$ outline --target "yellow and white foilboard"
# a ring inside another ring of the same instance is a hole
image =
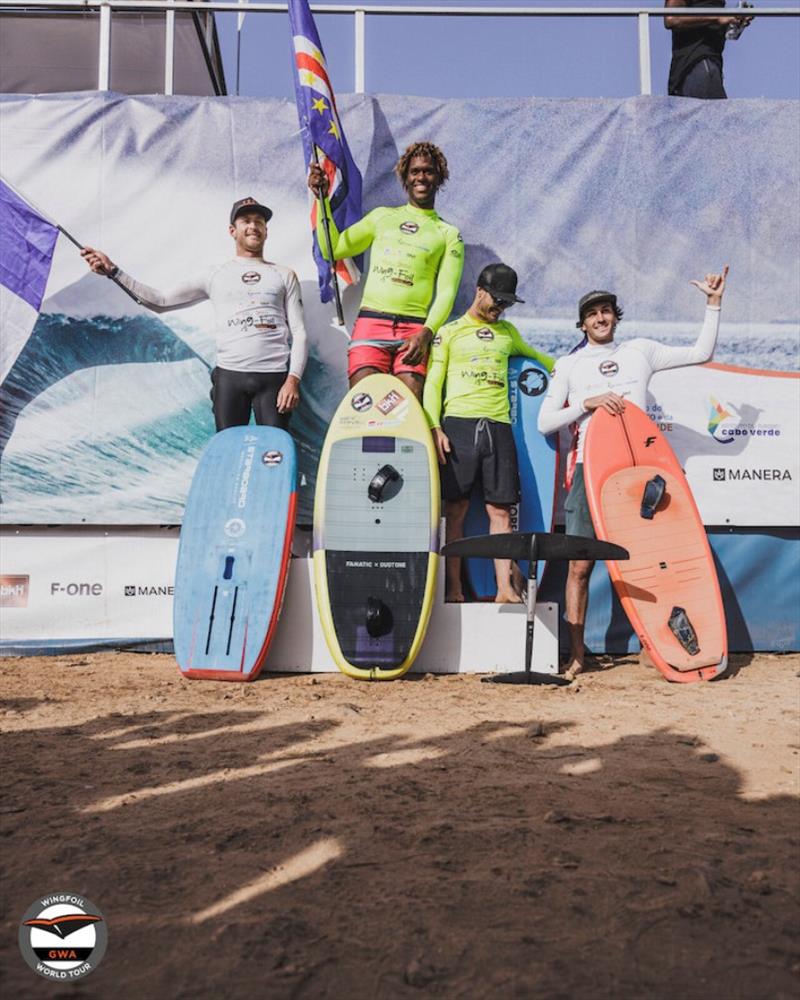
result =
[[[440,511],[438,466],[433,440],[422,409],[410,389],[392,375],[373,374],[348,391],[333,417],[322,449],[315,495],[313,549],[315,586],[322,627],[333,658],[342,671],[353,678],[389,680],[402,676],[411,666],[422,644],[433,604],[438,557],[438,536]]]

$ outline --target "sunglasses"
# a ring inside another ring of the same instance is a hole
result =
[[[511,307],[514,303],[513,301],[511,302],[501,299],[496,296],[487,289],[483,289],[489,296],[492,300],[495,306],[504,309]]]

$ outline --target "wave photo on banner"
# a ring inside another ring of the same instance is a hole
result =
[[[796,249],[800,234],[800,160],[794,102],[731,101],[713,109],[663,98],[561,100],[525,99],[496,101],[340,95],[337,102],[354,160],[363,173],[363,211],[406,201],[392,170],[401,152],[415,139],[434,140],[447,155],[452,176],[436,203],[443,217],[461,229],[467,257],[455,314],[468,308],[480,268],[501,259],[517,269],[524,304],[511,317],[528,341],[552,355],[564,354],[578,341],[576,300],[590,287],[613,287],[626,310],[617,337],[649,336],[674,344],[693,343],[702,317],[702,302],[688,280],[728,262],[731,268],[715,362],[754,371],[797,372],[800,302]],[[305,162],[294,103],[282,100],[134,97],[80,93],[47,98],[0,96],[4,176],[85,243],[102,249],[135,279],[162,289],[232,255],[227,216],[233,201],[250,194],[274,210],[264,256],[295,269],[302,285],[311,355],[290,429],[298,443],[300,523],[310,523],[318,453],[331,416],[346,387],[347,333],[337,325],[332,305],[321,303],[310,245]],[[200,451],[213,432],[209,374],[214,362],[212,311],[207,303],[159,316],[138,305],[110,281],[89,273],[76,248],[58,241],[38,318],[0,387],[0,468],[4,519],[11,524],[177,524]],[[738,456],[742,467],[761,468],[770,436],[734,434],[734,445],[708,431],[712,394],[726,412],[725,427],[774,425],[786,419],[767,410],[792,405],[796,379],[774,377],[765,393],[758,374],[742,373],[734,390],[702,387],[702,407],[683,417],[684,379],[668,373],[653,383],[653,407],[673,415],[675,447],[707,458],[687,464],[691,484]],[[351,329],[361,292],[357,285],[344,290],[345,323]],[[800,450],[788,427],[775,451],[782,459]],[[714,523],[739,523],[746,500]]]

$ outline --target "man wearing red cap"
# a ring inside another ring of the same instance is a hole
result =
[[[217,431],[249,423],[252,409],[257,424],[286,428],[290,413],[299,403],[299,387],[307,359],[307,343],[299,282],[294,272],[283,266],[264,260],[263,253],[271,210],[250,197],[237,200],[231,209],[229,231],[237,250],[234,257],[165,293],[140,283],[116,266],[105,253],[87,246],[81,252],[93,272],[114,278],[137,302],[159,313],[182,308],[210,299],[215,312],[216,366],[213,370],[211,397]]]

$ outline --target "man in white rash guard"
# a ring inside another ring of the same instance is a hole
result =
[[[237,252],[234,258],[205,270],[202,274],[164,293],[135,281],[100,251],[87,246],[81,251],[92,271],[114,278],[136,301],[158,313],[187,307],[208,298],[215,310],[216,366],[212,372],[211,398],[217,431],[249,423],[252,408],[257,424],[286,428],[290,413],[299,403],[299,387],[307,359],[307,342],[299,282],[292,269],[264,260],[263,251],[272,211],[249,196],[233,203],[229,228]]]
[[[638,338],[616,345],[613,336],[623,313],[613,292],[594,290],[580,299],[578,327],[585,335],[584,344],[558,360],[538,420],[538,430],[546,435],[572,424],[576,425],[577,464],[565,504],[566,532],[572,535],[595,537],[585,491],[583,473],[583,450],[587,428],[593,412],[601,407],[614,416],[624,411],[626,399],[645,410],[648,382],[656,371],[707,362],[713,356],[718,332],[721,303],[728,271],[727,265],[721,274],[707,274],[704,279],[689,282],[706,295],[707,303],[704,321],[697,342],[692,347],[670,347],[651,340]],[[571,561],[569,567],[565,593],[566,617],[570,642],[570,657],[564,673],[572,680],[583,670],[585,661],[584,630],[588,600],[589,579],[594,565],[594,561]]]

